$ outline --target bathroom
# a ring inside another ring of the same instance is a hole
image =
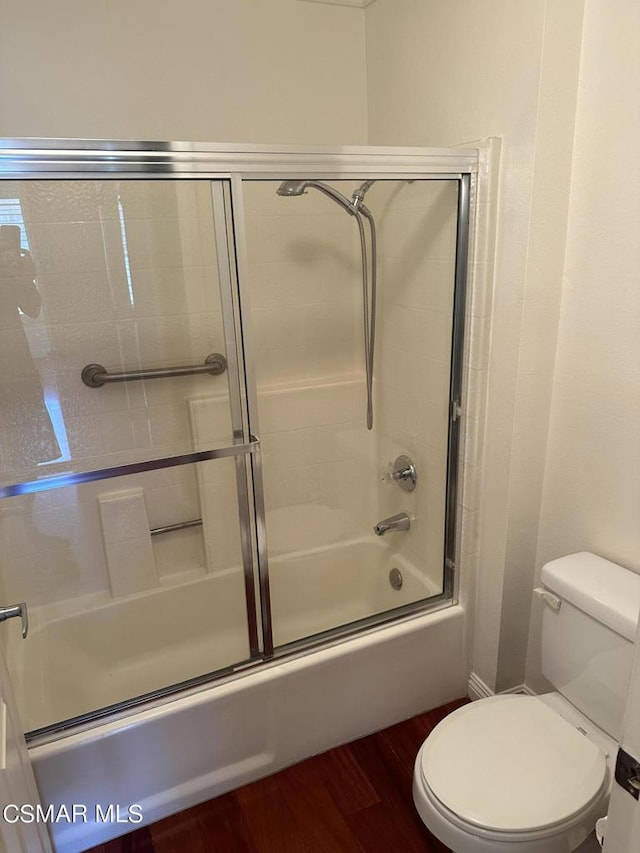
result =
[[[464,448],[476,462],[464,471],[465,574],[459,580],[459,601],[464,614],[463,632],[450,639],[466,658],[448,688],[475,696],[519,688],[546,689],[539,670],[540,605],[531,596],[545,561],[584,549],[639,572],[637,519],[640,405],[633,381],[639,364],[637,262],[637,115],[630,109],[640,76],[635,38],[639,21],[634,2],[559,2],[462,2],[285,0],[188,3],[179,18],[164,4],[116,2],[99,7],[74,1],[55,6],[10,3],[2,27],[0,137],[184,140],[234,145],[317,147],[366,146],[490,147],[499,164],[496,193],[486,201],[496,220],[485,238],[488,254],[475,253],[476,275],[490,281],[483,304],[473,303],[472,346],[483,357],[469,366],[469,394],[476,396],[470,411],[483,412],[471,432],[480,446]],[[426,666],[443,667],[432,650],[426,649]],[[303,200],[283,199],[281,204],[320,203],[309,193]],[[52,578],[41,572],[37,581],[48,595]],[[3,584],[11,583],[10,568],[3,570]],[[98,361],[97,342],[87,361]]]

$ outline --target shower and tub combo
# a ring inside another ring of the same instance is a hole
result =
[[[9,140],[0,145],[0,213],[19,233],[36,273],[18,283],[1,257],[4,294],[37,287],[42,306],[35,317],[22,311],[19,298],[0,300],[0,324],[21,328],[23,362],[6,350],[1,385],[35,392],[0,418],[0,546],[4,555],[0,580],[3,606],[23,601],[30,621],[26,640],[11,617],[1,626],[12,684],[41,798],[46,803],[138,803],[149,822],[340,743],[457,697],[466,691],[464,612],[459,603],[461,411],[465,372],[466,281],[479,152],[471,149],[343,149],[332,151],[206,145]],[[51,827],[57,850],[74,853],[127,829],[89,823]],[[51,460],[43,439],[22,429],[32,400],[41,397],[61,455]]]

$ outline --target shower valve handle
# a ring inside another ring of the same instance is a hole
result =
[[[405,491],[411,492],[416,488],[417,480],[417,471],[415,466],[411,459],[406,455],[402,455],[397,457],[395,461],[389,464],[387,471],[382,479],[387,482],[395,482]]]
[[[0,606],[0,622],[5,621],[10,618],[20,617],[22,622],[22,635],[23,639],[26,639],[29,627],[27,606],[25,602],[18,603],[20,604],[5,606]]]

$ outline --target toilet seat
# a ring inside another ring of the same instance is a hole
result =
[[[575,822],[601,798],[607,787],[607,768],[605,756],[596,745],[537,698],[532,696],[503,695],[489,698],[462,707],[445,718],[427,738],[419,754],[416,770],[433,805],[460,828],[486,836],[518,838],[530,835],[538,836],[554,833]]]

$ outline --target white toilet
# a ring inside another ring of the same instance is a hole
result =
[[[414,770],[413,797],[420,816],[431,832],[456,853],[570,853],[589,841],[597,819],[606,814],[632,660],[640,603],[640,576],[590,553],[578,553],[545,564],[542,573],[543,588],[535,591],[545,599],[542,630],[542,672],[558,692],[540,696],[498,695],[465,705],[446,717],[430,734],[419,751]]]

